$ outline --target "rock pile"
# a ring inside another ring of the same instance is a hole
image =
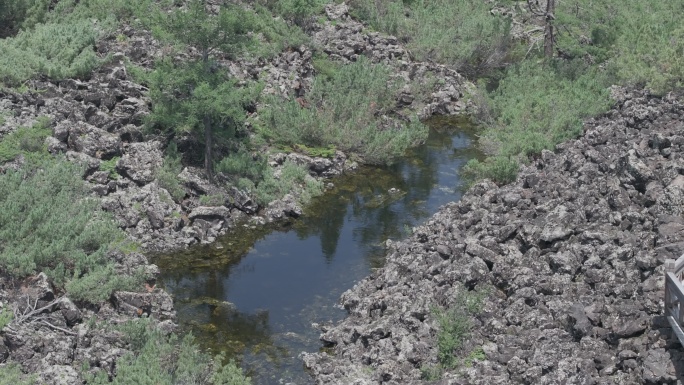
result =
[[[435,307],[450,307],[460,289],[488,288],[488,295],[465,347],[482,349],[484,359],[446,373],[440,383],[447,384],[676,384],[684,374],[684,354],[662,313],[665,258],[678,258],[684,251],[684,104],[674,97],[657,98],[641,92],[613,89],[616,105],[607,115],[586,123],[584,137],[558,146],[555,152],[544,151],[540,158],[522,170],[516,182],[499,188],[488,181],[474,186],[459,202],[446,205],[407,240],[390,245],[386,265],[342,296],[341,303],[350,313],[344,321],[322,334],[321,339],[333,347],[334,354],[316,353],[303,356],[319,384],[401,384],[421,382],[421,369],[437,363]]]
[[[20,281],[0,276],[0,314],[7,312],[15,313],[12,321],[4,328],[0,341],[0,363],[7,361],[20,363],[24,372],[37,375],[37,381],[42,384],[53,385],[71,385],[83,382],[83,365],[91,372],[104,371],[110,376],[115,373],[115,361],[133,350],[122,332],[109,330],[101,325],[113,326],[140,317],[151,317],[161,330],[171,332],[175,327],[175,313],[171,296],[163,290],[154,288],[154,282],[150,280],[148,293],[117,292],[110,301],[97,306],[83,307],[54,291],[45,273]],[[149,264],[143,255],[135,253],[127,254],[118,253],[111,258],[117,261],[116,267],[118,271],[129,274],[141,267],[151,274],[159,273],[155,266]]]

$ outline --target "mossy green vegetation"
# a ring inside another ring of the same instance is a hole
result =
[[[541,60],[538,51],[533,50],[527,60],[508,68],[498,86],[484,98],[483,109],[488,113],[481,121],[485,127],[482,142],[491,157],[483,162],[471,161],[465,172],[476,179],[490,178],[499,183],[506,183],[515,179],[520,164],[537,155],[544,149],[551,150],[559,143],[582,134],[582,120],[605,113],[612,105],[608,89],[612,85],[645,87],[658,94],[681,89],[684,76],[681,63],[684,44],[677,37],[684,31],[676,16],[684,10],[684,4],[674,2],[598,1],[577,0],[558,3],[554,24],[559,32],[555,48],[556,56]]]
[[[612,104],[608,89],[609,83],[606,75],[596,69],[581,62],[568,63],[563,61],[549,62],[526,61],[510,68],[496,90],[490,93],[480,90],[485,97],[480,118],[480,122],[486,127],[480,139],[480,144],[491,156],[483,161],[471,160],[464,171],[467,176],[473,179],[489,178],[499,183],[508,183],[515,179],[520,163],[544,150],[552,150],[556,144],[568,139],[576,137],[582,133],[582,120],[605,112]]]
[[[237,182],[237,187],[252,194],[256,197],[257,203],[264,206],[276,199],[280,198],[287,194],[293,193],[300,203],[307,203],[312,198],[319,195],[323,192],[323,183],[310,176],[306,167],[287,161],[286,161],[280,169],[267,168],[262,175],[258,179],[254,180],[247,178],[240,178]]]
[[[556,31],[553,57],[542,58],[543,44],[539,44],[543,29],[526,41],[512,39],[509,16],[492,15],[492,7],[511,7],[518,16],[525,12],[526,2],[501,0],[491,3],[474,0],[445,1],[351,0],[351,13],[376,29],[396,36],[405,43],[414,57],[421,60],[432,60],[453,66],[472,79],[485,77],[492,79],[491,84],[483,85],[473,99],[484,113],[479,117],[483,132],[481,144],[490,157],[483,161],[472,161],[465,170],[471,179],[490,178],[501,184],[515,180],[520,164],[546,149],[553,149],[556,144],[582,134],[582,120],[606,112],[611,106],[608,90],[609,85],[645,87],[657,95],[682,89],[684,78],[684,38],[684,29],[679,21],[684,9],[682,2],[643,2],[636,0],[573,0],[558,2],[552,23]],[[528,20],[530,32],[535,24],[543,25],[545,20]]]
[[[388,112],[394,107],[397,86],[390,77],[390,69],[383,65],[370,63],[368,59],[362,57],[356,62],[342,66],[331,74],[329,79],[317,77],[305,102],[292,99],[284,103],[275,98],[268,101],[269,105],[261,115],[257,125],[257,132],[271,143],[283,146],[305,145],[311,147],[324,147],[332,145],[344,152],[357,154],[365,164],[390,164],[395,157],[403,155],[406,149],[423,141],[427,136],[427,128],[415,118],[409,123],[383,126],[376,116]]]

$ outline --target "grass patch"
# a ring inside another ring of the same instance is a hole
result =
[[[24,375],[21,370],[20,366],[17,364],[4,363],[6,364],[0,364],[0,385],[31,385],[35,384],[35,376]]]
[[[390,80],[390,70],[386,66],[373,64],[362,56],[357,62],[343,66],[333,73],[329,81],[322,77],[316,77],[311,91],[307,96],[306,106],[295,100],[290,100],[284,103],[277,99],[268,100],[270,105],[263,113],[257,125],[257,132],[268,141],[281,146],[304,145],[308,147],[323,147],[334,146],[340,150],[358,155],[363,162],[370,164],[389,164],[397,157],[403,155],[407,148],[423,141],[427,136],[427,128],[416,119],[409,123],[400,123],[394,124],[380,121],[378,117],[390,111],[394,106],[398,87]]]
[[[376,29],[393,35],[403,41],[416,60],[425,61],[434,61],[455,66],[461,73],[472,78],[489,74],[520,58],[524,52],[519,43],[512,41],[510,34],[510,19],[490,14],[491,4],[477,0],[416,0],[412,1],[396,0],[381,1],[369,0],[350,0],[352,15],[368,23]]]

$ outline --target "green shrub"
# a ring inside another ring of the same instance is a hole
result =
[[[28,376],[23,374],[21,370],[19,365],[12,363],[7,363],[3,364],[0,364],[0,385],[34,385],[34,376]]]
[[[326,0],[277,0],[275,6],[275,12],[292,21],[297,25],[302,26],[306,26],[308,20],[310,20],[313,15],[321,12],[324,4]]]
[[[0,39],[15,34],[18,30],[26,15],[27,10],[29,6],[29,0],[15,0],[13,1],[4,1],[0,2]]]
[[[438,366],[428,366],[421,368],[422,377],[427,380],[438,380],[445,369],[453,369],[464,363],[467,364],[482,356],[481,349],[468,350],[466,345],[472,326],[471,318],[480,312],[487,294],[486,290],[478,291],[463,291],[458,294],[454,303],[447,309],[434,308],[432,312],[437,322],[439,329],[437,333],[437,351]]]
[[[81,170],[72,164],[56,159],[43,162],[34,168],[26,167],[18,171],[10,170],[0,176],[0,267],[17,278],[44,271],[57,286],[75,290],[72,297],[96,302],[109,296],[114,289],[131,288],[134,281],[116,275],[106,255],[110,244],[125,237],[111,217],[100,210],[98,200],[90,198],[81,179]],[[77,290],[85,287],[99,291]]]
[[[254,180],[259,180],[262,176],[268,166],[265,158],[259,154],[252,154],[242,150],[238,150],[223,158],[216,166],[216,170],[238,178],[248,178]]]
[[[515,181],[518,171],[520,167],[520,163],[514,158],[502,156],[494,156],[482,161],[475,159],[470,159],[463,169],[463,175],[468,181],[472,182],[483,179],[490,179],[498,184],[506,184]]]
[[[383,125],[376,116],[390,111],[395,105],[397,86],[390,81],[390,71],[386,66],[373,64],[363,57],[356,62],[342,67],[328,80],[322,77],[316,77],[311,91],[307,96],[308,107],[302,105],[294,99],[284,103],[277,99],[269,100],[270,106],[263,111],[257,126],[259,134],[266,139],[283,146],[305,145],[311,147],[321,147],[334,146],[343,151],[356,154],[367,164],[389,164],[395,158],[402,155],[407,148],[425,140],[427,133],[427,128],[415,119],[410,123],[399,123],[394,126]]]
[[[180,154],[178,153],[176,144],[172,141],[167,148],[162,167],[158,168],[156,173],[158,185],[167,190],[175,202],[180,202],[185,196],[186,192],[178,176],[182,170],[182,166]]]
[[[244,376],[241,369],[231,361],[225,365],[221,364],[221,356],[213,359],[205,353],[199,351],[190,335],[180,340],[175,336],[167,337],[155,328],[146,320],[141,319],[120,325],[116,328],[125,333],[129,344],[136,354],[128,354],[118,359],[116,364],[117,374],[111,382],[104,373],[88,377],[88,383],[94,385],[104,384],[125,385],[170,385],[193,384],[230,385],[247,385],[251,383],[250,379]]]
[[[26,80],[38,75],[45,75],[55,79],[62,79],[68,77],[80,77],[88,74],[102,61],[97,56],[93,48],[101,33],[90,20],[80,20],[73,23],[57,23],[39,24],[34,29],[21,31],[16,37],[0,40],[0,49],[3,53],[0,57],[0,81],[8,86],[17,86]]]
[[[314,68],[316,75],[322,77],[324,80],[329,81],[334,79],[336,74],[339,70],[343,64],[330,60],[325,54],[315,53],[312,59],[312,64]]]
[[[109,299],[112,293],[116,291],[130,291],[141,287],[146,277],[143,271],[139,270],[134,276],[120,275],[116,274],[113,264],[108,263],[103,266],[96,266],[84,272],[77,270],[74,274],[74,278],[66,283],[66,288],[71,299],[97,304]]]
[[[2,332],[2,329],[6,326],[13,320],[14,316],[13,312],[8,308],[10,307],[3,307],[0,311],[0,332]]]
[[[254,184],[243,178],[238,183],[238,187],[254,192],[258,203],[263,206],[276,199],[278,199],[289,193],[294,193],[300,203],[307,203],[312,198],[323,193],[323,183],[311,177],[305,167],[286,161],[281,169],[279,177],[274,174],[274,169],[268,168],[263,176],[263,179],[256,184],[256,187],[250,187]]]
[[[376,29],[396,36],[402,41],[406,42],[406,46],[416,59],[423,61],[431,60],[455,66],[462,73],[470,77],[482,76],[504,67],[516,57],[520,57],[523,52],[520,48],[520,44],[513,41],[510,36],[510,19],[490,14],[491,4],[478,0],[417,0],[413,1],[393,0],[384,1],[366,0],[351,0],[351,6],[353,15],[367,22]]]
[[[120,158],[121,157],[113,157],[112,159],[104,161],[101,162],[99,168],[100,171],[104,171],[108,172],[109,176],[110,179],[114,179],[115,180],[119,178],[119,175],[116,169],[116,166]]]
[[[47,155],[47,147],[44,140],[51,135],[50,122],[49,118],[41,117],[38,122],[31,127],[20,127],[15,131],[5,136],[0,143],[0,163],[2,163],[13,160],[20,154],[23,154],[31,160],[43,158]]]
[[[645,86],[657,93],[662,94],[674,89],[681,89],[684,85],[684,28],[681,23],[681,16],[684,12],[684,5],[680,2],[643,2],[628,0],[620,9],[620,33],[615,42],[615,59],[611,62],[611,67],[623,82],[632,85]]]
[[[490,178],[500,183],[506,183],[515,179],[520,161],[525,161],[528,156],[538,154],[544,149],[551,150],[560,142],[579,136],[582,132],[582,120],[599,114],[608,110],[612,104],[604,74],[589,66],[580,64],[570,65],[564,61],[543,63],[528,61],[510,68],[496,90],[487,97],[488,108],[491,112],[491,118],[483,123],[485,127],[480,140],[493,157],[483,162],[469,161],[465,171],[469,176]]]

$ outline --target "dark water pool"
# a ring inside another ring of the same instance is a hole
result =
[[[319,332],[312,324],[324,324],[340,320],[346,313],[335,306],[340,295],[383,263],[385,240],[403,238],[413,227],[428,218],[443,204],[460,199],[462,188],[459,170],[470,159],[481,156],[474,146],[473,127],[464,121],[442,119],[429,122],[432,128],[426,144],[414,149],[396,165],[384,168],[364,168],[355,173],[334,180],[335,188],[315,200],[306,208],[304,217],[290,223],[264,228],[243,227],[225,236],[214,243],[155,259],[162,271],[162,284],[175,298],[180,324],[198,338],[200,345],[216,353],[221,352],[241,362],[256,384],[304,384],[312,382],[298,357],[302,351],[312,352],[320,349]]]

